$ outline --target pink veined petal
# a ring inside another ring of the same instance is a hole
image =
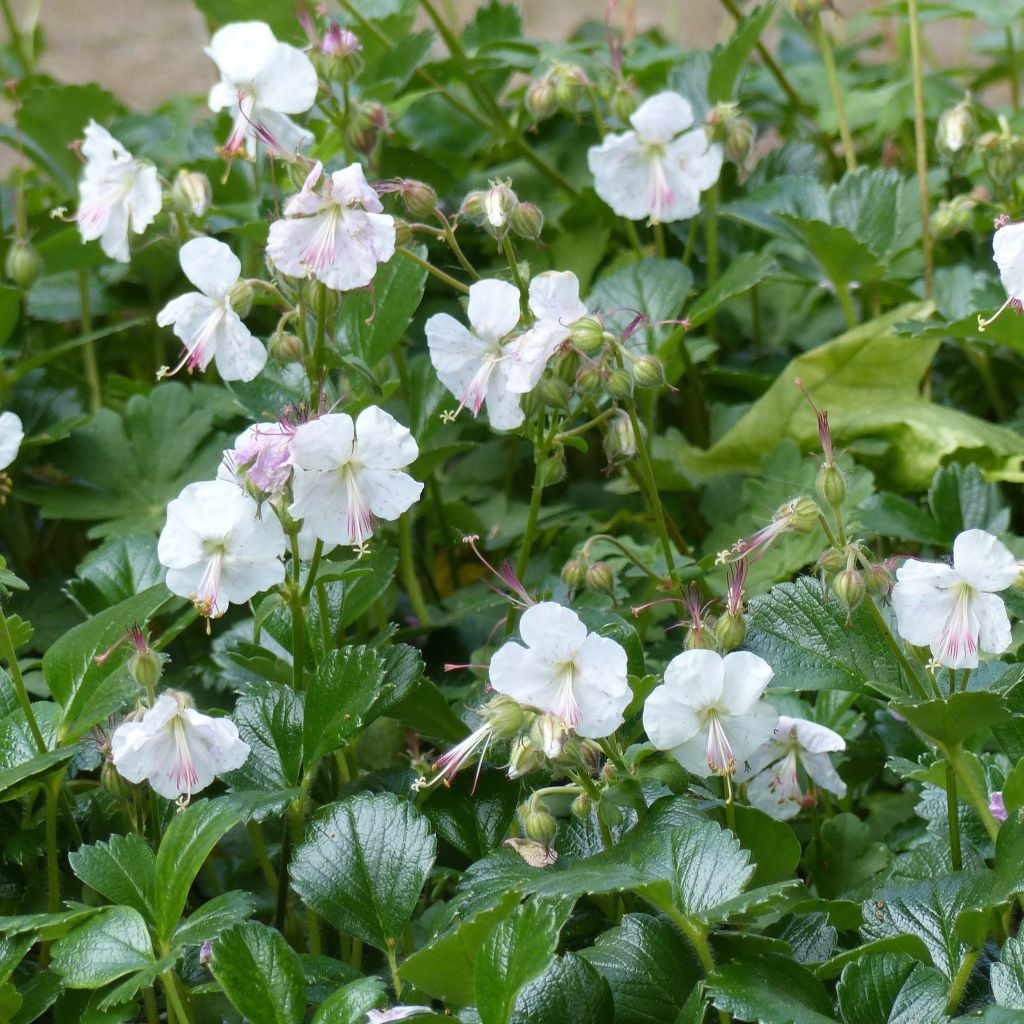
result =
[[[693,775],[702,778],[710,776],[712,772],[708,764],[707,754],[708,740],[708,730],[704,728],[689,739],[671,748],[669,752],[685,769]]]
[[[368,212],[379,213],[383,212],[383,206],[377,193],[367,182],[362,165],[358,163],[353,163],[342,169],[332,173],[328,189],[334,201],[345,206],[361,206]]]
[[[771,770],[763,770],[751,779],[746,788],[746,795],[752,806],[778,820],[788,820],[798,815],[801,808],[800,803],[786,798],[785,794],[775,784],[775,773]]]
[[[574,658],[588,636],[587,628],[574,611],[554,602],[547,601],[536,604],[525,610],[520,620],[519,629],[520,636],[528,646],[550,662],[558,662]]]
[[[474,332],[487,345],[494,345],[515,329],[520,319],[520,296],[517,288],[504,281],[488,279],[473,283],[470,287],[468,305],[468,318]]]
[[[373,280],[379,264],[386,262],[394,255],[396,234],[394,220],[390,215],[364,212],[360,210],[335,207],[340,213],[334,222],[333,251],[324,261],[310,268],[317,278],[334,290],[345,291],[366,286]]]
[[[647,98],[630,117],[630,122],[640,138],[647,142],[666,143],[693,124],[694,118],[691,105],[683,96],[671,91],[666,91]]]
[[[649,193],[651,173],[651,161],[634,132],[617,134],[612,133],[606,136],[600,146],[591,147],[588,151],[588,166],[595,179],[595,190],[600,198],[617,214],[633,220],[642,220],[650,216]]]
[[[410,431],[387,412],[376,406],[369,406],[360,413],[355,422],[355,453],[360,464],[374,469],[391,470],[402,469],[416,460],[419,455],[418,446]]]
[[[238,281],[241,274],[241,264],[238,258],[224,242],[208,237],[199,237],[186,242],[179,251],[179,260],[185,276],[200,292],[212,298],[220,298],[226,295]]]
[[[284,154],[286,158],[298,152],[303,145],[313,140],[313,133],[298,125],[285,114],[256,102],[249,116],[251,123],[248,127],[249,133],[263,142],[267,149],[275,153]]]
[[[978,594],[962,585],[951,589],[952,603],[939,633],[930,644],[933,655],[939,663],[953,669],[974,668],[979,664],[978,645],[980,626],[977,611],[976,598],[984,596],[995,596]]]
[[[286,218],[273,222],[270,227],[266,252],[274,267],[282,273],[292,277],[303,278],[309,277],[313,270],[303,261],[304,254],[312,251],[321,231],[325,229],[330,213],[321,212],[307,216]]]
[[[1020,574],[1020,567],[1012,554],[996,536],[979,529],[972,529],[960,533],[954,541],[953,552],[954,568],[963,581],[982,591],[996,592],[1006,589],[1014,583]]]

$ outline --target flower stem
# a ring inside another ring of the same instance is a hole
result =
[[[159,1012],[153,986],[149,986],[143,990],[143,1000],[145,1009],[147,1024],[160,1024]]]
[[[660,576],[647,566],[639,556],[626,545],[615,537],[608,534],[595,534],[588,538],[583,548],[583,554],[588,556],[591,545],[598,540],[603,540],[618,548],[627,559],[663,589],[672,582]]]
[[[413,512],[411,508],[401,516],[398,522],[399,556],[401,576],[412,609],[421,626],[429,626],[432,620],[425,599],[422,587],[416,572],[413,539]]]
[[[923,86],[922,51],[921,33],[918,0],[908,0],[908,9],[915,117],[915,143],[924,261],[925,296],[930,299],[933,294],[934,275],[932,243],[930,228],[929,196],[927,176],[928,170],[927,138]]]
[[[61,903],[59,867],[59,853],[57,839],[57,824],[60,792],[66,768],[56,773],[46,786],[45,810],[45,834],[48,890],[48,912],[53,913],[59,912]]]
[[[836,109],[840,135],[847,171],[851,172],[857,169],[856,152],[848,124],[842,91],[837,72],[830,38],[824,28],[820,15],[815,13],[813,23],[815,36],[822,58],[833,102]]]
[[[325,368],[325,347],[327,308],[329,296],[327,286],[321,283],[318,288],[316,300],[316,331],[314,345],[312,372],[310,374],[311,397],[309,406],[314,410],[318,407],[321,387],[321,376]]]
[[[480,280],[480,275],[465,255],[455,236],[455,231],[451,223],[439,208],[435,211],[435,215],[443,227],[442,233],[446,243],[462,267],[473,280]]]
[[[726,793],[725,810],[726,823],[729,830],[735,833],[736,827],[734,797],[731,775],[725,775],[724,780]]]
[[[842,309],[847,325],[849,329],[856,327],[858,322],[852,300],[848,281],[841,281],[835,280],[833,284],[836,296]]]
[[[955,872],[962,870],[962,858],[959,823],[959,812],[956,774],[953,766],[947,758],[945,765],[945,775],[946,803],[952,868]]]
[[[25,46],[25,38],[14,16],[9,0],[0,0],[0,7],[17,60],[22,69],[23,76],[28,78],[32,73],[32,63]]]
[[[999,826],[989,810],[987,793],[980,791],[977,781],[964,762],[961,747],[958,745],[950,748],[940,748],[946,757],[947,763],[951,764],[963,788],[964,797],[981,820],[991,840],[995,843],[999,830]]]
[[[469,287],[421,257],[406,247],[400,247],[396,250],[401,254],[426,270],[431,274],[463,294],[469,294]]]
[[[298,536],[297,532],[291,535],[292,570],[293,574],[290,590],[292,633],[293,689],[298,693],[304,690],[304,670],[305,634],[302,592],[300,585],[300,574],[301,568],[299,550]]]
[[[94,342],[90,341],[82,346],[83,368],[89,392],[89,410],[95,414],[102,406],[102,393]],[[87,335],[92,333],[92,325],[90,308],[88,272],[82,268],[77,275],[80,304],[80,320],[83,334]]]
[[[657,258],[662,259],[666,258],[666,250],[665,235],[663,225],[659,222],[655,222],[653,226],[653,232],[655,244],[655,254]]]
[[[507,233],[501,239],[501,247],[509,266],[513,280],[520,294],[520,304],[524,317],[529,315],[528,298],[528,292],[527,287],[521,275],[513,247]]]
[[[864,603],[882,632],[887,644],[899,662],[908,681],[916,691],[916,695],[923,698],[927,698],[928,694],[913,666],[903,652],[873,599],[868,596]]]
[[[975,964],[982,950],[971,950],[965,956],[950,987],[946,1007],[946,1013],[950,1015],[954,1014],[963,995],[964,990],[972,972]]]
[[[718,220],[717,203],[719,190],[717,181],[705,194],[705,250],[708,288],[717,281],[719,265],[718,244]]]
[[[698,956],[706,975],[710,974],[715,968],[713,957],[707,939],[707,929],[705,925],[692,921],[673,907],[664,908],[690,942]],[[728,1012],[724,1010],[717,1010],[720,1024],[730,1024],[731,1018]]]
[[[396,999],[401,998],[402,985],[398,970],[396,949],[390,947],[385,951],[392,985]]]
[[[1004,28],[1005,36],[1011,103],[1012,108],[1015,113],[1020,110],[1020,90],[1019,83],[1020,73],[1018,57],[1014,36],[1014,30],[1012,26]]]
[[[46,743],[34,714],[17,658],[6,615],[0,606],[0,653],[7,661],[19,704],[25,716],[28,727],[40,753],[48,751]]]
[[[172,1009],[177,1020],[183,1024],[191,1024],[191,1017],[180,996],[174,976],[171,971],[165,971],[160,975],[165,994],[169,1016]]]

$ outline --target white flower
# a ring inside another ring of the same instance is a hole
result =
[[[409,430],[380,408],[371,406],[362,411],[355,421],[348,414],[327,414],[300,426],[292,442],[293,478],[292,485],[294,500],[288,511],[294,518],[304,520],[315,536],[329,544],[360,545],[372,537],[375,519],[395,520],[418,500],[424,485],[401,471],[418,457],[418,447]]]
[[[231,603],[244,603],[256,594],[279,584],[285,579],[282,558],[287,540],[277,518],[271,513],[261,517],[257,502],[238,487],[221,479],[190,484],[167,507],[167,520],[158,542],[158,561],[168,569],[166,583],[171,592],[192,600],[202,615],[213,618],[222,615]]]
[[[367,1012],[366,1024],[386,1024],[393,1021],[404,1020],[415,1015],[432,1013],[430,1007],[424,1006],[418,1006],[400,1005],[384,1011],[372,1009]]]
[[[142,234],[154,220],[162,207],[162,194],[156,168],[150,163],[137,160],[103,127],[91,120],[86,128],[82,151],[86,161],[79,187],[80,201],[76,219],[83,242],[99,239],[103,252],[109,257],[123,263],[129,262],[130,254],[128,240],[129,227],[135,234]]]
[[[301,191],[288,200],[284,208],[285,218],[271,224],[267,248],[268,256],[279,271],[293,277],[312,276],[334,290],[345,291],[366,286],[373,280],[378,264],[388,261],[395,253],[395,226],[393,217],[382,212],[383,208],[377,193],[367,183],[361,166],[355,163],[324,178],[322,191],[313,190],[322,176],[322,164],[317,163],[308,176]]]
[[[546,271],[533,278],[529,286],[529,308],[536,318],[535,324],[513,343],[514,359],[508,370],[509,387],[513,392],[524,393],[531,391],[539,381],[548,361],[562,343],[570,337],[573,324],[588,312],[579,297],[579,281],[573,272]]]
[[[14,461],[17,456],[24,437],[24,431],[21,419],[15,413],[7,411],[0,414],[0,471],[5,470]]]
[[[892,600],[900,636],[911,644],[929,647],[936,661],[950,669],[975,668],[979,663],[979,649],[991,653],[1001,653],[1009,648],[1011,640],[1010,624],[1003,601],[995,594],[1013,585],[1021,569],[1012,554],[996,537],[979,528],[960,533],[953,544],[953,566],[910,559],[897,571]]]
[[[812,781],[841,798],[846,795],[846,785],[836,772],[828,756],[829,752],[845,750],[846,744],[842,737],[831,729],[805,719],[780,716],[773,737],[750,756],[747,771],[747,795],[751,804],[776,818],[783,820],[796,816],[803,807],[813,804],[814,800],[803,792],[799,772],[801,768]]]
[[[632,697],[627,678],[627,657],[623,647],[613,640],[590,632],[575,612],[556,603],[542,602],[527,608],[520,621],[519,633],[526,646],[510,641],[496,652],[490,661],[489,678],[494,690],[512,697],[521,703],[558,716],[580,736],[597,739],[608,736],[624,721],[623,714]]]
[[[190,292],[170,301],[157,315],[158,326],[173,325],[175,334],[185,345],[185,354],[173,371],[161,371],[161,377],[177,372],[187,364],[189,370],[205,370],[213,360],[223,380],[249,381],[256,377],[266,364],[267,354],[263,344],[253,336],[232,307],[231,294],[240,279],[241,263],[226,244],[206,236],[187,241],[180,249],[179,259],[184,274],[200,291]]]
[[[460,402],[459,409],[469,406],[475,417],[485,403],[491,424],[496,430],[512,430],[524,421],[519,396],[509,388],[510,358],[514,355],[511,346],[502,346],[502,341],[514,330],[520,319],[520,297],[517,287],[498,280],[483,280],[470,285],[468,307],[469,329],[447,313],[434,314],[427,321],[425,327],[431,359],[441,381]]]
[[[689,102],[675,92],[662,92],[646,100],[629,118],[634,130],[606,136],[600,146],[591,147],[588,152],[588,165],[595,178],[595,190],[616,214],[634,220],[648,218],[653,222],[671,222],[694,217],[699,211],[700,193],[717,182],[723,161],[722,145],[708,143],[704,128],[700,126],[687,131],[695,120]]]
[[[978,317],[979,330],[983,331],[1008,307],[1013,308],[1018,314],[1024,310],[1024,222],[1018,223],[1007,223],[997,229],[993,236],[993,256],[999,270],[1001,281],[1008,297],[1002,306],[989,318]]]
[[[248,136],[260,138],[273,152],[293,154],[305,140],[312,138],[311,133],[295,125],[286,115],[308,111],[315,101],[318,87],[316,70],[307,56],[296,48],[277,41],[268,25],[261,22],[239,22],[226,25],[214,34],[205,52],[216,64],[222,79],[209,90],[208,105],[215,112],[230,108],[234,117],[233,129],[222,151],[230,157],[248,152]]]
[[[773,675],[771,667],[761,658],[749,652],[733,652],[723,658],[713,650],[687,650],[674,658],[666,668],[664,682],[653,691],[644,703],[643,720],[648,737],[656,748],[668,751],[692,774],[704,777],[710,774],[731,775],[771,736],[779,716],[761,698]]]
[[[111,752],[115,768],[128,782],[139,783],[147,779],[158,794],[168,799],[188,798],[207,787],[217,775],[239,768],[249,756],[250,747],[240,739],[236,726],[229,719],[209,717],[194,710],[189,695],[168,690],[136,721],[125,721],[115,730],[111,739]]]

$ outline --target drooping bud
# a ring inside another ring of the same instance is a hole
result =
[[[203,217],[209,209],[212,199],[212,188],[210,180],[207,175],[182,168],[178,171],[172,189],[172,201],[176,209],[182,213],[190,213],[197,217]]]
[[[577,589],[584,584],[586,575],[586,566],[584,562],[576,557],[566,562],[563,566],[560,575],[561,580],[571,589]]]
[[[582,366],[577,375],[576,384],[577,391],[582,394],[593,394],[604,384],[605,376],[599,367],[593,364],[587,364]]]
[[[847,565],[848,557],[845,551],[835,548],[828,548],[819,556],[814,568],[830,579]]]
[[[789,528],[792,532],[801,533],[808,533],[813,531],[818,524],[820,512],[817,505],[810,497],[803,495],[781,507],[777,515],[781,513],[788,521]]]
[[[605,386],[609,396],[616,400],[626,401],[632,396],[632,382],[629,374],[624,369],[616,369],[609,373]]]
[[[973,224],[978,202],[972,194],[961,194],[948,201],[944,200],[939,203],[938,207],[931,220],[932,231],[936,238],[944,239],[949,238],[961,231],[969,229]]]
[[[536,390],[543,403],[551,408],[567,410],[569,401],[569,389],[565,382],[558,377],[547,375],[538,383]]]
[[[573,801],[571,807],[571,812],[574,817],[580,820],[588,820],[590,813],[590,808],[591,804],[589,796],[585,792],[579,794]]]
[[[399,190],[406,210],[410,215],[418,220],[424,220],[434,213],[438,204],[438,197],[436,192],[430,185],[421,181],[408,179],[401,182]]]
[[[891,593],[894,583],[894,576],[892,570],[884,563],[871,564],[865,575],[865,581],[868,593],[881,597],[886,597]]]
[[[492,733],[497,739],[509,739],[518,733],[524,724],[524,711],[520,704],[512,698],[505,695],[498,694],[482,705],[478,712],[481,719],[490,725]]]
[[[819,470],[816,484],[818,493],[824,502],[834,508],[841,507],[846,498],[847,488],[844,474],[834,463],[830,464],[826,462]]]
[[[552,713],[546,712],[537,716],[531,726],[529,734],[530,741],[548,758],[553,760],[561,754],[569,735],[569,728],[563,719]]]
[[[26,239],[15,239],[10,245],[6,254],[5,269],[7,277],[19,288],[23,290],[28,290],[39,276],[43,268],[43,261],[37,250]]]
[[[610,565],[603,561],[597,561],[590,565],[585,574],[585,581],[588,588],[610,594],[614,592],[615,580],[615,575]]]
[[[936,139],[936,147],[940,155],[951,162],[967,152],[973,144],[978,134],[978,118],[969,92],[961,102],[941,114],[938,121]]]
[[[229,303],[238,316],[244,318],[250,312],[253,299],[253,289],[250,283],[243,278],[238,280],[229,293]]]
[[[379,103],[372,101],[366,101],[354,107],[350,120],[347,133],[350,145],[356,150],[369,156],[373,153],[381,135],[388,131],[388,117],[386,109]]]
[[[475,190],[470,192],[466,195],[458,212],[457,216],[461,218],[463,217],[475,223],[481,222],[485,215],[484,200],[485,193],[480,190]]]
[[[541,121],[551,116],[556,111],[558,104],[554,86],[549,75],[545,75],[540,78],[531,82],[525,92],[524,102],[527,110],[535,121]]]
[[[665,375],[664,368],[660,360],[655,355],[642,355],[635,358],[632,364],[633,379],[638,387],[657,387],[665,384]]]
[[[526,202],[521,202],[513,210],[509,218],[509,224],[513,232],[520,237],[527,240],[537,240],[542,232],[544,221],[543,212],[534,204]]]
[[[540,479],[543,487],[555,486],[564,480],[567,472],[564,450],[559,450],[544,458],[540,470]]]
[[[280,364],[295,363],[302,363],[304,356],[302,342],[297,335],[289,332],[277,330],[272,336],[269,345],[269,355]]]
[[[524,735],[513,741],[507,773],[508,777],[513,780],[524,777],[534,771],[539,769],[545,762],[545,757],[543,751]]]
[[[557,823],[554,818],[547,810],[542,802],[531,798],[522,804],[519,809],[518,814],[525,836],[529,839],[542,844],[546,847],[551,845],[557,833]]]
[[[587,83],[587,78],[585,72],[579,65],[566,62],[559,62],[552,68],[550,73],[554,84],[556,102],[560,108],[569,113],[575,113],[578,108]]]
[[[860,605],[866,595],[866,585],[862,574],[856,569],[851,567],[843,570],[836,575],[832,583],[832,591],[850,614]]]
[[[572,334],[570,340],[582,352],[589,355],[596,353],[604,343],[604,329],[601,320],[596,317],[587,315],[581,318],[571,325]]]
[[[616,87],[610,99],[610,111],[619,122],[626,124],[631,116],[637,110],[637,101],[634,92],[623,83],[619,83]]]
[[[1004,116],[999,116],[1000,132],[987,132],[977,140],[977,150],[988,173],[996,185],[1002,187],[1008,185],[1018,174],[1024,152],[1024,139],[1012,133],[1008,122]]]
[[[616,410],[609,420],[608,429],[603,442],[605,453],[610,463],[615,464],[634,458],[637,453],[637,439],[630,416],[622,410]]]
[[[739,105],[733,102],[720,102],[709,111],[704,122],[706,133],[709,143],[721,143],[728,158],[738,164],[742,164],[750,150],[753,133],[751,122],[741,115]]]
[[[727,653],[738,648],[743,644],[745,637],[745,621],[742,614],[735,614],[727,611],[717,618],[714,625],[714,630],[718,645],[722,653]]]

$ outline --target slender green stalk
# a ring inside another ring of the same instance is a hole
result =
[[[176,981],[172,972],[166,971],[160,975],[165,994],[169,1017],[172,1007],[177,1020],[183,1024],[191,1024],[191,1016],[186,1008],[178,991]]]
[[[592,82],[588,81],[586,87],[587,94],[593,116],[596,129],[600,138],[603,139],[606,133],[606,127],[600,105],[599,99],[596,88]]]
[[[857,169],[856,153],[848,123],[842,91],[837,72],[830,38],[824,28],[820,15],[816,13],[813,19],[813,27],[816,41],[821,53],[831,95],[836,111],[841,142],[847,170],[851,172]]]
[[[716,966],[708,943],[706,926],[692,921],[673,907],[664,908],[671,918],[684,933],[696,952],[706,975],[711,973]],[[731,1020],[730,1014],[723,1010],[717,1010],[720,1024],[730,1024]]]
[[[643,257],[644,253],[644,249],[635,225],[632,220],[625,218],[621,218],[624,231],[630,244],[634,251],[638,256]]]
[[[83,368],[89,392],[90,411],[94,413],[102,407],[102,392],[94,342],[90,341],[82,346]],[[92,326],[90,306],[88,271],[82,268],[77,275],[80,304],[80,318],[83,334],[87,335],[92,333]]]
[[[665,235],[663,225],[659,222],[653,223],[653,232],[655,244],[655,253],[658,259],[663,259],[666,257],[666,248]]]
[[[451,223],[439,208],[434,213],[443,226],[442,234],[447,244],[465,271],[474,280],[480,280],[480,275],[465,255],[456,238],[455,231]]]
[[[695,246],[699,224],[699,219],[694,216],[691,220],[683,255],[682,260],[683,267],[688,266]]]
[[[926,298],[932,298],[934,283],[934,262],[930,224],[930,207],[927,175],[928,169],[927,134],[924,101],[921,33],[918,0],[908,0],[908,9],[915,116],[915,145],[924,259],[924,280]]]
[[[958,746],[953,748],[942,748],[947,762],[951,764],[961,785],[964,797],[981,820],[991,840],[995,843],[999,830],[999,825],[993,817],[989,809],[988,794],[979,788],[977,780],[964,762],[962,749]]]
[[[953,1015],[958,1007],[967,983],[970,977],[976,962],[980,956],[981,950],[970,950],[965,956],[951,984],[949,991],[946,1008],[946,1014]]]
[[[277,877],[270,859],[260,825],[254,821],[250,821],[245,825],[254,851],[264,878],[276,894]]]
[[[430,626],[431,618],[416,569],[413,540],[413,513],[410,509],[399,518],[398,525],[400,570],[404,587],[411,606],[421,626]]]
[[[959,872],[962,868],[962,858],[959,823],[959,808],[956,773],[948,758],[945,764],[945,780],[946,802],[952,869]]]
[[[1015,43],[1013,26],[1007,26],[1004,30],[1005,36],[1011,103],[1012,108],[1015,113],[1020,111],[1020,71],[1018,55]]]
[[[858,322],[852,300],[848,282],[844,281],[833,281],[835,293],[843,312],[847,325],[849,329],[856,327]]]
[[[66,769],[58,772],[46,785],[45,802],[45,831],[48,895],[48,912],[53,913],[59,912],[61,903],[57,827],[60,791]]]
[[[653,581],[658,584],[659,588],[664,587],[666,583],[671,583],[671,580],[667,580],[656,573],[634,552],[626,545],[610,534],[596,534],[588,538],[583,550],[587,555],[592,544],[599,540],[605,541],[616,547],[632,564],[643,572]]]
[[[887,645],[896,657],[901,666],[909,684],[916,690],[916,695],[926,699],[928,695],[917,672],[906,656],[893,635],[889,627],[873,599],[869,597],[865,599],[864,605],[871,614],[883,634]]]
[[[469,294],[469,287],[418,255],[406,247],[399,247],[397,251],[442,281],[463,294]]]
[[[392,986],[397,1000],[401,997],[402,985],[398,970],[397,957],[397,953],[395,949],[389,946],[386,952],[385,950]]]
[[[14,16],[9,0],[0,0],[0,7],[16,57],[25,77],[32,74],[32,62],[25,47],[25,38]]]
[[[719,190],[717,181],[705,194],[704,204],[705,218],[705,251],[707,274],[707,285],[711,286],[717,281],[719,266],[718,241],[718,217],[717,202]]]
[[[0,607],[0,653],[7,661],[19,704],[24,714],[30,731],[40,753],[44,753],[48,750],[46,743],[34,714],[17,658],[6,615]]]
[[[159,1012],[153,986],[149,986],[143,990],[143,1000],[145,1009],[147,1024],[160,1024]]]
[[[304,671],[305,637],[304,610],[300,580],[301,565],[299,551],[298,536],[297,532],[291,535],[292,563],[292,578],[289,595],[291,607],[292,633],[293,688],[297,693],[303,691],[305,686]]]
[[[522,277],[511,241],[507,233],[501,238],[501,248],[507,260],[513,280],[520,294],[520,303],[524,317],[529,315],[528,298],[528,288]]]
[[[325,348],[327,309],[329,298],[328,288],[322,283],[318,287],[316,314],[316,331],[314,344],[312,373],[309,373],[311,390],[310,407],[314,410],[318,407],[321,384],[321,376],[325,369]]]
[[[726,824],[729,830],[735,833],[736,827],[734,796],[731,775],[724,775],[724,783],[726,792],[725,809]]]

